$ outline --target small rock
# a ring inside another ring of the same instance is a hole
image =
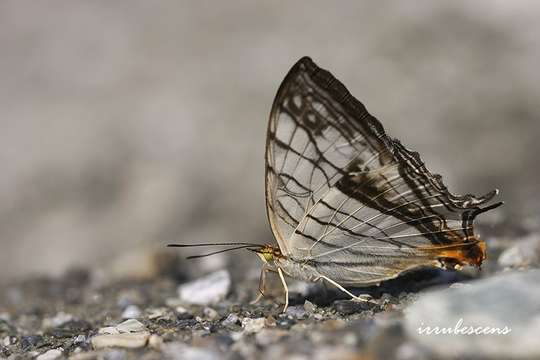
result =
[[[146,309],[147,316],[149,320],[156,319],[162,317],[166,315],[168,311],[168,309],[164,307],[159,307],[161,308],[152,308]]]
[[[81,333],[89,331],[93,328],[89,323],[83,320],[69,320],[61,325],[51,329],[47,331],[47,335],[48,334],[56,338],[70,338],[76,336]]]
[[[62,352],[63,353],[61,349],[52,349],[36,357],[36,360],[53,360],[58,358],[62,356]]]
[[[84,335],[78,335],[73,341],[73,343],[77,345],[79,344],[83,344],[87,342],[87,337]]]
[[[303,306],[289,306],[287,309],[286,314],[292,316],[293,318],[300,319],[304,319],[308,317],[308,315],[306,311]]]
[[[292,317],[285,314],[280,314],[277,320],[276,321],[276,326],[277,326],[284,329],[289,329],[297,322]]]
[[[0,358],[7,358],[12,354],[10,350],[8,348],[1,345],[0,346]]]
[[[206,348],[200,348],[194,347],[178,342],[170,342],[172,343],[167,343],[162,346],[162,352],[165,358],[175,360],[219,360],[223,358],[223,355],[213,350]]]
[[[150,336],[150,333],[145,331],[146,332],[133,333],[111,334],[95,335],[97,336],[92,337],[91,341],[94,348],[98,349],[110,347],[135,348],[139,348],[145,346]]]
[[[227,327],[228,326],[237,325],[240,323],[240,319],[237,314],[233,313],[230,313],[227,317],[227,318],[222,321],[222,325]]]
[[[10,323],[9,324],[9,320],[5,319],[0,319],[0,335],[16,335],[17,333],[17,328]]]
[[[201,305],[207,305],[215,303],[225,298],[230,289],[231,284],[231,280],[229,272],[225,270],[221,270],[216,272],[215,272],[194,281],[181,285],[178,289],[179,298],[183,301],[187,303]]]
[[[116,326],[117,330],[118,329],[119,333],[132,333],[141,332],[146,330],[146,327],[142,323],[135,319],[129,319],[125,321]]]
[[[215,320],[219,315],[217,311],[211,308],[207,307],[203,309],[203,313],[206,318],[211,321]]]
[[[180,314],[189,313],[189,312],[185,307],[181,306],[176,306],[175,309],[176,312]]]
[[[159,336],[154,334],[150,336],[148,340],[148,346],[156,350],[160,350],[162,345],[163,345],[163,339]]]
[[[122,318],[126,319],[135,318],[139,318],[141,315],[141,311],[138,306],[134,305],[130,305],[126,307],[122,314]]]
[[[109,327],[104,327],[99,329],[98,332],[98,334],[107,334],[109,335],[118,334],[120,333],[116,326],[107,326]]]
[[[335,300],[333,305],[337,312],[343,315],[348,315],[368,310],[371,310],[378,305],[371,302],[365,301],[341,300]]]
[[[244,332],[247,333],[256,333],[260,331],[264,328],[265,324],[265,318],[257,318],[253,319],[249,318],[246,318],[242,319],[242,327],[244,328]]]
[[[41,325],[45,328],[48,328],[57,327],[62,325],[73,319],[73,315],[62,312],[58,312],[53,318],[47,318],[43,319],[43,325]]]
[[[472,357],[477,358],[540,358],[540,348],[537,340],[540,336],[540,269],[523,272],[508,272],[490,278],[473,281],[469,287],[439,290],[422,294],[417,301],[405,311],[405,328],[410,338],[437,355],[444,356],[451,353],[456,358]]]
[[[316,306],[314,304],[307,300],[305,300],[304,306],[304,310],[307,312],[311,314],[315,312],[316,308]]]
[[[38,347],[40,345],[44,342],[44,340],[43,336],[39,335],[32,335],[28,336],[23,336],[21,339],[21,343],[20,343],[22,351],[27,351],[32,348]]]
[[[177,320],[181,321],[186,320],[190,320],[194,318],[194,315],[188,312],[181,312],[183,313],[178,313],[176,316]]]

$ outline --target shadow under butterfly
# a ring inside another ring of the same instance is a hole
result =
[[[329,72],[320,68],[308,57],[303,57],[291,69],[280,86],[272,106],[267,132],[266,149],[266,202],[268,219],[278,246],[247,243],[170,244],[171,247],[222,246],[228,247],[208,254],[189,257],[195,258],[243,248],[255,252],[263,262],[259,286],[260,293],[254,303],[264,296],[266,274],[273,271],[279,275],[285,291],[285,312],[289,298],[285,276],[311,282],[326,281],[358,301],[369,301],[369,296],[354,296],[346,287],[376,285],[382,281],[395,278],[403,272],[427,266],[458,270],[464,265],[480,266],[486,257],[486,244],[474,234],[473,220],[481,213],[500,206],[502,202],[482,207],[498,193],[496,189],[482,196],[451,194],[443,183],[440,175],[430,173],[417,153],[406,149],[399,140],[389,137],[380,122],[367,111],[364,105],[350,94],[344,85]]]

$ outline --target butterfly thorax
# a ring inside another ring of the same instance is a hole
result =
[[[314,281],[319,278],[319,274],[314,267],[304,261],[300,261],[285,255],[280,250],[280,249],[271,245],[267,245],[257,250],[257,254],[269,269],[276,270],[279,268],[288,276],[299,280],[310,281]]]

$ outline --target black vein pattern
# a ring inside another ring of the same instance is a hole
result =
[[[316,266],[320,271],[336,276],[344,283],[363,283],[394,275],[408,268],[431,262],[443,253],[434,249],[447,249],[457,246],[466,249],[462,260],[474,262],[483,250],[477,245],[479,241],[473,230],[473,220],[476,215],[495,206],[480,207],[495,196],[496,190],[479,197],[472,195],[459,196],[451,194],[443,183],[440,176],[429,172],[417,153],[407,149],[397,140],[387,136],[381,123],[367,111],[364,105],[350,94],[343,84],[336,79],[327,71],[318,67],[310,58],[304,57],[296,63],[281,84],[273,104],[268,128],[266,150],[266,193],[268,217],[273,231],[283,253],[292,259]]]

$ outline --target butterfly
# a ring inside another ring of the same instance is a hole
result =
[[[366,297],[353,295],[346,287],[374,285],[416,268],[430,266],[458,270],[464,265],[480,266],[486,257],[486,244],[474,232],[473,222],[477,215],[499,206],[502,202],[486,205],[499,191],[494,190],[482,196],[451,194],[443,183],[440,175],[430,173],[417,153],[408,149],[398,140],[388,136],[380,122],[329,72],[319,67],[308,57],[302,57],[291,69],[281,84],[272,106],[267,132],[265,159],[265,190],[268,221],[278,245],[261,245],[247,242],[186,245],[170,244],[177,247],[218,245],[233,246],[194,258],[242,248],[256,252],[263,262],[256,302],[263,297],[267,272],[277,273],[285,291],[285,311],[288,305],[288,289],[285,277],[312,282],[325,281],[358,301],[369,301]]]

